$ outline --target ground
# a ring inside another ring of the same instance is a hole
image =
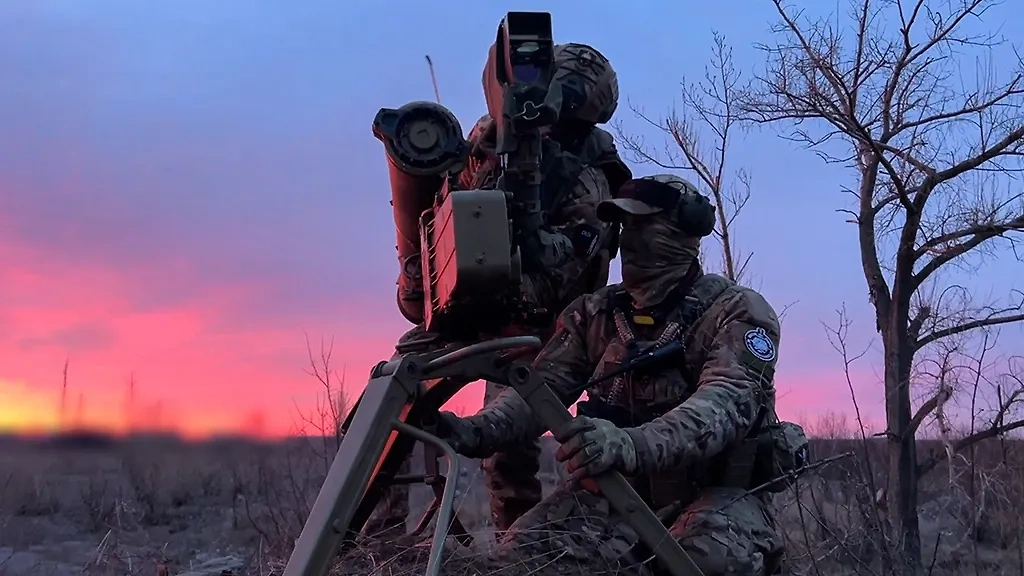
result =
[[[232,439],[190,444],[171,437],[138,437],[117,442],[100,436],[76,435],[47,440],[3,439],[0,443],[0,576],[128,575],[187,574],[195,576],[280,574],[289,549],[316,494],[337,443],[332,438],[298,438],[286,442],[264,443]],[[1024,574],[1021,529],[1024,452],[1016,442],[990,442],[974,454],[955,455],[953,467],[941,466],[923,483],[921,514],[923,548],[933,574]],[[813,574],[885,574],[891,548],[878,522],[885,517],[884,467],[880,442],[869,446],[853,440],[814,440],[813,450],[818,458],[853,450],[858,454],[806,476],[793,491],[779,495],[776,503],[789,540],[790,561],[795,572]],[[458,515],[478,540],[474,551],[452,550],[449,573],[465,573],[454,566],[480,556],[492,542],[478,463],[463,460]],[[424,558],[424,548],[382,543],[354,551],[337,570],[346,573],[409,574]],[[561,479],[548,444],[546,448],[543,476],[548,491]],[[414,488],[411,527],[428,502],[429,492],[422,485]],[[941,447],[922,446],[924,454]]]

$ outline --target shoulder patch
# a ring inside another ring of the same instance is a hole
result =
[[[747,350],[756,358],[765,362],[770,362],[775,360],[777,354],[775,346],[763,328],[755,328],[746,332],[744,336],[744,343]]]

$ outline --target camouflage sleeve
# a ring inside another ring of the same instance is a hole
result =
[[[704,339],[707,348],[695,393],[677,407],[661,417],[639,427],[627,429],[636,446],[639,468],[648,474],[706,461],[745,437],[766,399],[766,391],[772,387],[780,335],[779,321],[771,305],[757,292],[744,288],[722,298],[710,308],[697,329],[709,331]]]
[[[573,301],[559,316],[554,334],[534,360],[533,368],[560,398],[567,407],[577,401],[585,390],[588,379],[593,370],[588,351],[586,336],[588,321],[587,300],[591,295],[584,295]],[[479,428],[483,449],[496,451],[537,438],[547,430],[537,419],[523,398],[512,388],[508,387],[495,399],[469,420]]]
[[[557,224],[540,230],[540,243],[542,250],[540,255],[541,271],[532,272],[524,277],[524,286],[527,297],[540,306],[550,308],[564,302],[573,291],[579,293],[578,282],[593,259],[598,256],[611,231],[610,225],[597,219],[596,208],[600,201],[611,198],[611,190],[604,172],[599,168],[587,167],[580,174],[569,198],[563,200]],[[584,286],[583,291],[591,291],[596,287]]]
[[[499,164],[496,158],[481,154],[469,157],[466,167],[459,173],[459,187],[464,190],[475,189],[491,185],[496,178],[496,174]]]

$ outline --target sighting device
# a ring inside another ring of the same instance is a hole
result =
[[[538,268],[537,230],[543,225],[544,217],[541,207],[541,130],[556,124],[561,106],[561,93],[558,86],[552,84],[555,68],[553,39],[550,13],[509,12],[499,27],[490,63],[494,64],[493,72],[487,67],[487,85],[485,92],[489,114],[495,120],[497,132],[497,151],[502,163],[502,172],[497,184],[498,189],[511,191],[510,210],[513,222],[513,241],[520,249],[524,270],[528,272]]]
[[[380,109],[373,122],[373,135],[384,144],[388,161],[399,261],[398,306],[408,321],[422,325],[433,338],[399,345],[395,359],[379,363],[345,423],[342,443],[284,571],[284,576],[325,576],[337,556],[351,547],[389,485],[425,481],[434,487],[435,498],[413,533],[421,532],[437,516],[426,571],[429,576],[440,574],[444,541],[450,530],[463,544],[470,540],[452,510],[455,494],[458,460],[453,449],[433,433],[438,410],[467,383],[484,379],[516,388],[548,429],[556,429],[572,418],[565,405],[518,356],[540,349],[541,339],[531,336],[489,339],[504,327],[537,313],[522,302],[520,276],[536,267],[537,230],[545,223],[540,201],[542,129],[556,122],[562,105],[561,88],[552,85],[554,55],[550,14],[542,12],[509,12],[500,24],[484,76],[488,112],[496,124],[500,174],[496,189],[459,190],[458,175],[465,167],[471,150],[453,113],[434,102],[414,102],[397,109]],[[596,486],[637,533],[671,576],[702,576],[697,567],[623,477],[615,471],[594,479]],[[424,442],[427,475],[396,478],[398,467],[410,454],[416,441]],[[439,474],[438,461],[443,454],[448,463],[447,476]]]

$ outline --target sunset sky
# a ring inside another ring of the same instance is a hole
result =
[[[397,265],[384,154],[369,128],[376,109],[434,98],[424,56],[433,57],[443,102],[460,118],[466,131],[485,110],[479,76],[498,22],[507,10],[552,10],[556,40],[592,43],[608,56],[618,71],[622,96],[618,117],[659,147],[662,140],[631,115],[626,99],[657,114],[677,100],[679,80],[702,74],[715,28],[735,44],[737,66],[750,70],[757,62],[751,43],[767,40],[773,9],[769,0],[724,0],[718,3],[576,1],[511,3],[448,0],[441,12],[435,2],[303,1],[64,1],[0,2],[0,429],[52,428],[57,425],[63,363],[69,361],[66,412],[79,411],[85,424],[121,429],[126,425],[128,381],[135,380],[134,421],[195,434],[226,431],[288,433],[320,392],[307,369],[306,341],[333,340],[336,368],[345,372],[350,393],[358,393],[372,364],[389,356],[394,342],[409,326],[393,306]],[[837,210],[850,200],[839,191],[853,182],[851,174],[766,133],[745,134],[735,147],[733,161],[753,174],[754,196],[736,226],[739,248],[753,251],[753,282],[779,310],[788,305],[777,382],[784,417],[851,409],[840,361],[820,325],[844,303],[856,320],[849,339],[861,349],[875,336],[852,228]],[[852,373],[869,419],[881,416],[874,351]],[[1018,262],[988,267],[979,286],[1024,287]],[[1024,38],[1024,4],[990,17],[1009,38]],[[452,403],[469,410],[477,408],[482,391],[473,386]],[[653,166],[633,165],[637,175],[653,173]]]

